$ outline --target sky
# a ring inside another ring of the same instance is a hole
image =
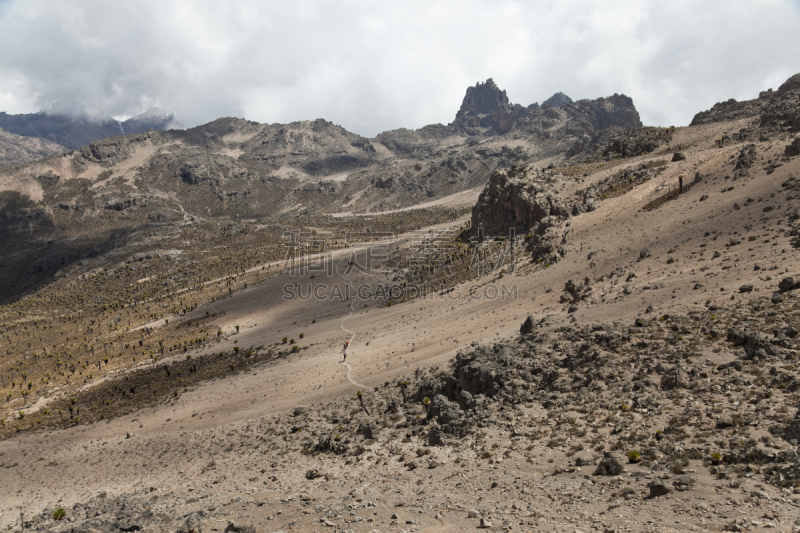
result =
[[[88,116],[96,121],[111,116],[124,119],[154,107],[175,115],[178,125],[189,128],[228,115],[265,123],[283,123],[324,118],[366,137],[400,127],[413,128],[452,121],[469,86],[491,77],[513,102],[526,106],[562,91],[574,99],[593,98],[619,93],[632,97],[645,125],[687,125],[695,113],[729,98],[752,99],[762,90],[777,87],[800,68],[800,0],[563,0],[558,2],[499,0],[376,0],[294,1],[255,0],[0,0],[0,110],[10,113],[55,112]]]

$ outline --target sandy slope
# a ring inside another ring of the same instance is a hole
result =
[[[677,130],[674,144],[682,143],[688,160],[671,164],[660,177],[622,196],[601,202],[598,210],[572,218],[566,259],[549,268],[534,268],[521,260],[515,273],[501,280],[485,277],[480,284],[516,286],[516,300],[471,298],[468,287],[460,287],[449,297],[383,307],[372,301],[328,299],[283,299],[287,284],[326,284],[319,294],[330,294],[331,287],[391,281],[386,275],[345,274],[348,257],[337,258],[335,275],[297,278],[282,273],[195,313],[223,312],[226,332],[240,324],[241,330],[207,351],[231,350],[234,340],[242,347],[274,344],[304,333],[302,352],[241,375],[207,383],[182,395],[174,404],[154,407],[105,423],[61,431],[35,433],[0,442],[0,455],[14,457],[19,467],[2,472],[0,507],[7,510],[59,501],[69,504],[102,489],[117,493],[150,485],[178,489],[189,481],[182,474],[188,463],[143,463],[143,452],[151,448],[183,445],[253,423],[263,424],[269,415],[356,392],[354,382],[374,387],[424,366],[444,362],[469,345],[514,337],[526,315],[548,319],[543,327],[554,328],[574,320],[581,324],[634,320],[651,304],[657,314],[697,308],[709,300],[720,303],[757,296],[773,289],[783,272],[800,273],[799,254],[780,232],[800,203],[800,198],[789,198],[780,185],[790,177],[800,178],[800,158],[794,158],[767,176],[760,160],[750,171],[750,177],[733,181],[733,162],[741,144],[719,148],[711,141],[735,126],[724,124]],[[650,213],[639,209],[665,186],[674,186],[680,174],[692,177],[698,171],[704,179],[687,193]],[[559,299],[566,280],[590,277],[593,300],[570,316]],[[779,160],[786,142],[764,142],[757,144],[759,159]],[[352,369],[340,363],[340,344],[350,335],[356,335],[347,360]],[[618,167],[589,176],[583,186],[616,171]],[[738,288],[745,283],[753,283],[755,292],[739,295]],[[17,516],[12,511],[0,516],[0,528]],[[632,164],[666,156],[654,154],[633,160]],[[282,475],[295,480],[296,474],[288,464]],[[615,270],[619,276],[596,281]],[[741,244],[728,246],[732,237],[741,239]],[[249,456],[242,451],[241,463],[246,466]],[[651,255],[639,261],[643,248]]]

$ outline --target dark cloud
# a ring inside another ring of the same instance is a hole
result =
[[[451,121],[468,86],[492,76],[513,102],[526,105],[562,90],[575,100],[623,92],[633,98],[646,125],[687,124],[694,113],[727,98],[753,98],[762,89],[776,86],[800,68],[800,9],[796,0],[753,2],[625,1],[597,0],[560,2],[415,0],[382,3],[348,0],[333,2],[240,0],[234,3],[211,0],[180,0],[168,3],[157,0],[0,0],[0,108],[13,114],[48,109],[97,117],[129,117],[154,106],[175,114],[181,125],[192,126],[223,116],[241,116],[261,122],[283,122],[324,117],[360,134],[372,135],[387,129]]]

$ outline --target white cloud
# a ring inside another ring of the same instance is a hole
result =
[[[492,76],[513,102],[528,105],[561,90],[576,99],[624,93],[633,98],[645,124],[687,124],[695,113],[721,100],[752,98],[762,89],[776,86],[800,68],[800,7],[796,0],[720,2],[597,0],[544,3],[519,1],[417,0],[384,3],[350,0],[333,2],[240,0],[234,3],[213,0],[131,0],[120,2],[97,0],[0,0],[0,108],[12,113],[48,109],[105,116],[131,116],[153,105],[175,113],[182,125],[191,126],[232,114],[261,122],[285,122],[323,117],[365,136],[396,127],[417,128],[430,123],[452,121],[467,87]]]

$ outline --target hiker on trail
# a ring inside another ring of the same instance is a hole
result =
[[[347,353],[347,349],[349,345],[350,340],[345,340],[343,347],[343,357],[342,362],[346,361]]]

